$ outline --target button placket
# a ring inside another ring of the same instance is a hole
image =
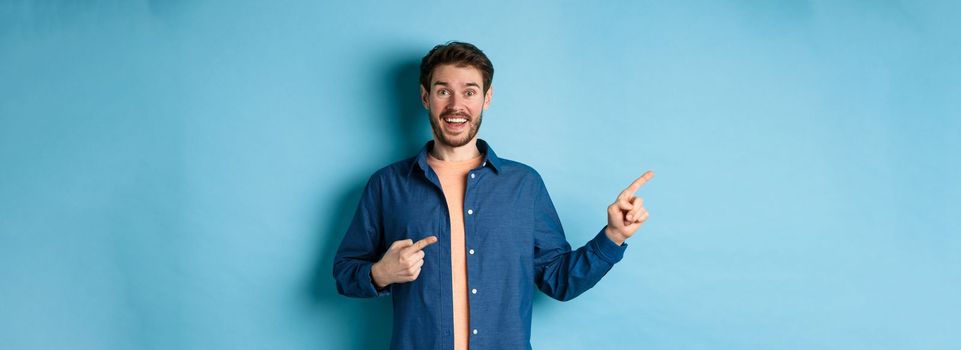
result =
[[[467,187],[468,187],[468,193],[472,192],[476,185],[469,183]],[[474,212],[473,208],[468,208],[466,212],[468,216],[473,216]],[[471,172],[468,177],[472,180],[476,179],[476,172]],[[478,334],[478,330],[479,329],[475,328],[471,330],[472,336],[476,336]],[[472,288],[470,291],[472,295],[476,295],[479,291],[475,288]],[[468,252],[469,255],[475,255],[475,249],[469,249]],[[469,246],[470,240],[471,235],[469,233],[465,238]],[[486,167],[486,161],[481,165]],[[465,226],[465,234],[467,230],[468,231]]]

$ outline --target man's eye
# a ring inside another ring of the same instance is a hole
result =
[[[468,96],[473,96],[477,93],[473,91],[467,91],[466,94]]]
[[[443,96],[447,96],[449,93],[449,91],[447,90],[442,90],[438,91],[438,94]]]

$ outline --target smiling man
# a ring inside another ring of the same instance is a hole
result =
[[[628,239],[649,218],[642,199],[634,193],[654,175],[647,171],[620,194],[607,209],[608,223],[588,243],[574,251],[568,243],[554,207],[540,175],[528,165],[498,157],[486,142],[476,137],[492,97],[493,65],[483,52],[469,43],[452,42],[434,47],[422,60],[420,71],[421,96],[434,136],[417,155],[382,168],[370,177],[355,214],[335,257],[333,272],[340,294],[355,297],[392,296],[394,308],[391,349],[529,349],[534,287],[555,299],[568,301],[594,286],[622,257]]]

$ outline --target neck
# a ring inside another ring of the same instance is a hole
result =
[[[431,151],[431,155],[435,158],[441,160],[454,162],[470,160],[479,156],[480,152],[476,146],[477,138],[475,137],[466,144],[459,147],[451,147],[440,142],[434,137],[434,145]]]

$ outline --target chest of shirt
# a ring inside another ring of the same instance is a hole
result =
[[[533,255],[533,239],[535,219],[534,202],[537,198],[536,187],[524,178],[513,178],[492,173],[488,171],[479,171],[468,177],[464,198],[463,208],[454,208],[462,211],[467,249],[484,250],[488,259],[496,257],[513,258]],[[436,179],[432,181],[422,176],[412,176],[406,180],[389,187],[395,190],[385,192],[382,198],[385,242],[391,242],[403,239],[417,240],[432,235],[437,236],[442,244],[450,238],[450,216],[444,194]]]

